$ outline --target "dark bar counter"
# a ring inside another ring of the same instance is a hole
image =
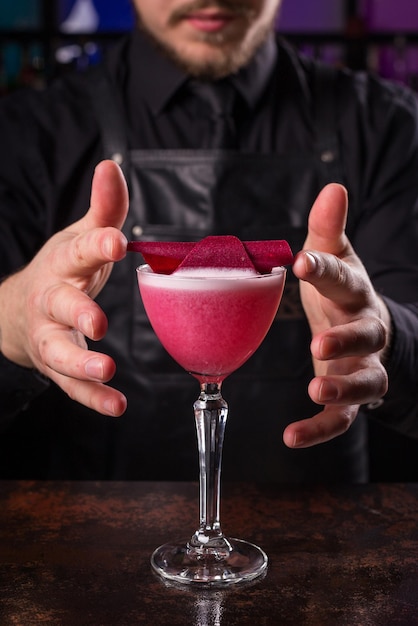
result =
[[[223,486],[222,518],[224,534],[249,540],[261,546],[269,555],[269,567],[265,577],[251,583],[219,589],[204,589],[199,586],[180,588],[166,584],[152,573],[149,561],[152,551],[160,544],[172,539],[187,540],[198,525],[198,486],[192,483],[84,482],[0,482],[0,626],[26,626],[50,624],[56,626],[247,626],[315,625],[385,626],[418,624],[418,484],[379,484],[309,488],[246,484],[227,484]]]

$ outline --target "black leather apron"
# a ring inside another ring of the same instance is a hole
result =
[[[103,80],[95,89],[104,147],[104,156],[118,161],[124,170],[130,187],[131,205],[124,231],[128,239],[163,240],[197,240],[209,234],[233,234],[242,239],[287,239],[295,253],[301,248],[305,237],[308,212],[320,188],[329,181],[343,181],[333,123],[333,96],[320,98],[324,106],[316,115],[317,140],[315,153],[293,155],[245,154],[215,150],[127,150],[122,119]],[[309,400],[306,389],[313,374],[309,348],[311,336],[299,299],[298,284],[289,268],[285,293],[278,315],[264,343],[248,362],[223,383],[223,394],[230,407],[224,452],[224,478],[241,480],[310,481],[364,480],[366,476],[364,426],[359,419],[349,433],[331,442],[309,450],[290,451],[282,444],[282,433],[286,423],[313,415],[321,409]],[[129,471],[140,478],[189,479],[197,476],[197,454],[192,405],[198,394],[198,384],[169,357],[156,339],[143,310],[136,283],[135,268],[141,261],[139,255],[129,254],[126,260],[116,265],[106,289],[106,305],[111,324],[104,348],[117,357],[118,373],[114,382],[126,392],[129,403],[128,413],[109,432],[114,478],[124,478]],[[325,69],[317,78],[318,89],[323,92],[330,83]]]

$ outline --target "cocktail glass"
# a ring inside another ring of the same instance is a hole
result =
[[[152,568],[165,579],[179,583],[198,583],[215,586],[251,580],[262,574],[267,568],[267,557],[262,549],[244,540],[226,537],[221,529],[220,516],[220,487],[222,450],[228,407],[221,394],[222,381],[245,362],[262,343],[274,319],[283,293],[286,271],[284,267],[273,268],[270,274],[256,274],[246,271],[200,269],[197,275],[184,272],[170,275],[154,273],[147,264],[137,268],[138,283],[144,306],[153,329],[164,347],[175,360],[200,382],[200,394],[194,405],[198,444],[200,479],[200,525],[189,541],[182,544],[167,543],[156,549],[151,558]]]

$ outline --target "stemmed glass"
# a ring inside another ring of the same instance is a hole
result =
[[[283,291],[286,272],[284,267],[273,268],[270,274],[256,274],[246,271],[229,273],[207,270],[196,275],[185,272],[170,275],[154,273],[148,265],[141,265],[137,270],[138,284],[145,309],[154,331],[169,354],[200,382],[200,394],[194,405],[199,454],[200,524],[190,540],[181,545],[167,543],[156,549],[151,558],[152,568],[164,578],[179,583],[200,583],[215,586],[251,580],[262,574],[267,569],[267,556],[259,547],[243,540],[226,537],[222,532],[220,520],[220,487],[222,450],[228,407],[221,394],[222,381],[245,362],[261,344],[271,325],[278,309]]]

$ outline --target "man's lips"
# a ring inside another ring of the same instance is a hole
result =
[[[234,20],[237,16],[231,13],[215,11],[208,12],[204,11],[200,11],[189,14],[185,16],[185,20],[196,29],[205,32],[215,32],[223,29]]]

